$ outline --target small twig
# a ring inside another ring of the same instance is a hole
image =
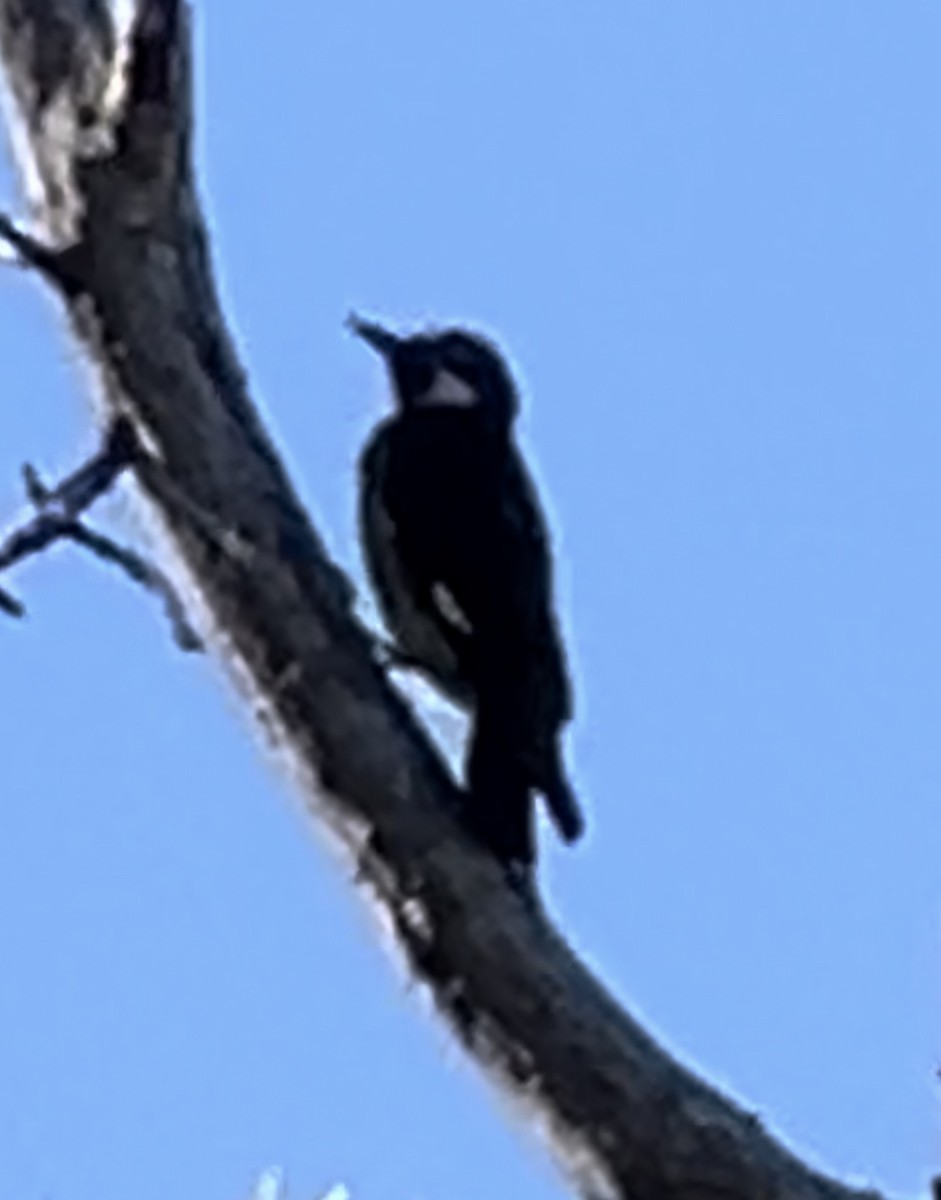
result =
[[[24,526],[10,534],[4,543],[0,544],[0,571],[5,570],[23,559],[42,552],[51,544],[63,536],[62,528],[65,522],[61,514],[41,512]]]
[[[125,418],[118,418],[109,430],[102,449],[87,462],[53,489],[48,489],[42,482],[36,470],[29,463],[23,466],[24,485],[29,499],[38,513],[21,528],[14,531],[0,546],[0,571],[5,570],[20,560],[43,551],[54,541],[64,536],[64,527],[76,522],[84,511],[111,487],[120,473],[133,462],[136,452],[136,442],[132,426]]]
[[[138,439],[130,422],[126,417],[118,417],[108,429],[101,449],[86,462],[52,489],[46,488],[35,469],[29,464],[24,464],[23,473],[27,493],[32,503],[43,513],[54,509],[65,520],[75,520],[101,496],[107,492],[121,473],[140,458]]]
[[[40,553],[56,541],[66,539],[84,547],[101,559],[119,566],[133,581],[162,598],[177,643],[183,650],[194,651],[203,649],[200,639],[187,621],[183,605],[166,576],[140,555],[110,538],[88,528],[80,519],[82,513],[111,488],[120,474],[139,459],[140,451],[133,427],[126,418],[120,417],[111,426],[99,452],[53,488],[48,488],[32,465],[26,463],[23,468],[24,487],[28,498],[37,511],[35,516],[0,544],[0,572],[26,558]],[[7,592],[0,590],[0,609],[12,616],[24,616],[23,606]]]
[[[83,250],[80,242],[63,248],[50,247],[19,228],[7,214],[0,212],[0,237],[16,252],[17,260],[21,265],[35,270],[67,296],[74,296],[86,290],[85,272],[82,268]]]
[[[12,617],[17,618],[21,618],[25,616],[25,609],[23,605],[5,590],[0,589],[0,610]]]
[[[158,596],[163,602],[176,644],[185,652],[201,652],[204,648],[202,641],[187,619],[183,604],[167,577],[155,566],[137,553],[107,537],[89,529],[80,522],[63,527],[63,535],[92,552],[96,556],[119,567],[136,583]]]
[[[22,263],[44,272],[49,270],[55,253],[30,235],[21,230],[7,214],[0,213],[0,235],[16,253]]]

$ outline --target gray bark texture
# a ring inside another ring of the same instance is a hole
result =
[[[218,301],[191,159],[191,13],[183,0],[140,0],[128,29],[118,30],[107,0],[0,0],[0,40],[13,142],[31,203],[36,245],[31,265],[55,292],[96,379],[95,400],[100,418],[127,417],[147,454],[134,471],[135,490],[160,527],[174,577],[200,609],[214,648],[295,765],[306,806],[317,823],[327,823],[356,861],[358,882],[403,951],[408,968],[467,1049],[530,1114],[582,1196],[639,1200],[848,1200],[874,1194],[854,1191],[807,1168],[766,1133],[759,1122],[672,1060],[617,1003],[544,916],[527,909],[453,819],[457,791],[444,765],[376,663],[372,640],[352,612],[352,590],[329,559],[259,419]]]

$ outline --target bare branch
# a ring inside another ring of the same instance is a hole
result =
[[[54,489],[46,489],[32,465],[26,464],[23,469],[24,482],[28,496],[38,510],[37,515],[7,537],[0,547],[0,571],[5,570],[24,559],[42,552],[55,541],[71,535],[77,525],[80,514],[109,489],[117,477],[132,461],[125,444],[127,424],[119,421],[115,425],[102,450]]]
[[[0,609],[8,615],[14,618],[21,618],[26,615],[24,606],[4,589],[0,589]]]
[[[99,374],[107,415],[129,414],[148,452],[133,473],[221,634],[219,652],[295,757],[310,813],[340,836],[358,860],[358,878],[379,906],[417,976],[471,1053],[533,1109],[586,1196],[649,1200],[773,1200],[850,1200],[863,1195],[810,1171],[767,1135],[755,1117],[740,1110],[667,1056],[614,1000],[541,914],[526,907],[455,819],[462,801],[443,764],[375,662],[372,642],[351,611],[351,591],[314,530],[257,415],[218,303],[190,162],[189,9],[175,0],[143,0],[123,55],[112,48],[104,0],[0,0],[0,50],[43,187],[42,223],[58,239],[83,245],[84,290],[64,297],[72,329]],[[227,554],[212,531],[223,531],[248,552]],[[104,133],[90,151],[85,125]],[[108,90],[121,64],[123,87]]]
[[[163,601],[176,643],[186,651],[202,650],[202,643],[188,622],[182,602],[166,576],[156,567],[134,551],[87,527],[79,519],[82,513],[111,488],[120,474],[142,456],[129,420],[122,417],[114,422],[100,451],[54,488],[47,488],[32,464],[24,464],[23,471],[24,485],[28,497],[38,514],[0,543],[0,572],[29,557],[41,553],[58,540],[70,540],[88,550],[102,560],[118,566],[134,582],[155,594]],[[26,614],[22,605],[6,592],[0,590],[0,607],[11,616],[21,617]]]
[[[201,640],[189,622],[183,603],[170,582],[162,572],[139,554],[101,534],[89,529],[78,521],[64,528],[64,536],[89,550],[96,556],[119,567],[136,583],[155,594],[162,600],[177,646],[187,652],[199,652],[204,648]]]

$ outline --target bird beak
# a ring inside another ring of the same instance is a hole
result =
[[[399,338],[379,325],[362,319],[352,312],[346,322],[347,327],[355,334],[362,339],[385,359],[389,358],[399,343]]]

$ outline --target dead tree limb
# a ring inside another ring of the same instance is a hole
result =
[[[457,794],[448,773],[375,661],[371,640],[352,614],[350,588],[328,557],[261,423],[220,310],[191,162],[190,10],[182,0],[142,0],[126,37],[118,37],[107,0],[0,0],[0,48],[9,89],[15,145],[33,205],[36,235],[18,235],[9,222],[0,229],[21,259],[58,292],[73,333],[96,373],[99,415],[130,420],[146,453],[134,469],[137,489],[164,530],[176,573],[206,614],[215,646],[298,764],[305,804],[318,822],[327,821],[357,859],[358,878],[397,937],[411,969],[472,1054],[532,1109],[585,1196],[646,1200],[852,1200],[863,1195],[809,1170],[765,1133],[758,1122],[677,1064],[639,1028],[543,918],[527,910],[451,817]]]
[[[122,415],[112,424],[98,453],[53,488],[47,487],[34,467],[27,463],[22,470],[27,497],[35,510],[34,515],[12,530],[0,544],[0,573],[20,562],[43,552],[54,543],[66,540],[84,548],[96,557],[120,568],[126,577],[162,599],[177,646],[186,651],[202,650],[202,643],[189,624],[184,606],[168,578],[157,567],[135,551],[88,527],[81,518],[84,511],[112,487],[121,473],[133,465],[139,454],[136,436],[129,420]],[[24,606],[6,591],[0,590],[0,609],[16,618],[25,616]]]

